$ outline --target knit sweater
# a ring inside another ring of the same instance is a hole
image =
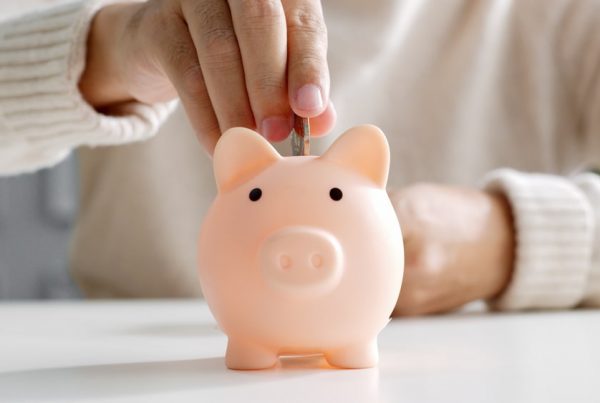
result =
[[[600,4],[593,0],[474,2],[459,0],[440,2],[332,0],[323,3],[329,30],[333,97],[339,116],[335,134],[358,123],[376,123],[387,133],[392,152],[390,184],[393,188],[424,180],[480,187],[504,193],[512,208],[517,243],[513,277],[506,291],[490,304],[499,309],[571,308],[582,305],[600,306],[600,178],[584,171],[600,163]],[[89,296],[193,296],[199,294],[195,272],[195,234],[213,191],[209,160],[201,152],[181,110],[169,116],[175,104],[149,105],[132,103],[103,116],[84,102],[76,87],[84,66],[86,37],[93,14],[102,3],[91,1],[54,7],[0,23],[0,173],[9,174],[30,171],[55,164],[76,147],[127,143],[148,139],[160,130],[166,133],[139,144],[82,150],[82,206],[73,241],[72,271]],[[329,136],[318,148],[322,149],[336,136]]]

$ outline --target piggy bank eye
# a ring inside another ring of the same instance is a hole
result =
[[[343,195],[343,194],[340,188],[334,187],[335,188],[331,188],[329,194],[331,199],[335,201],[338,201],[342,199]]]
[[[259,188],[254,188],[250,191],[249,195],[249,199],[254,202],[259,200],[261,198],[262,194],[262,190]]]

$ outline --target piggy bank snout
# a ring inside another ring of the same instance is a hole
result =
[[[317,228],[297,226],[299,227],[288,227],[277,231],[267,238],[262,246],[260,256],[260,264],[266,280],[273,288],[294,295],[307,296],[323,294],[334,289],[339,282],[342,274],[342,264],[343,256],[340,244],[332,234]]]

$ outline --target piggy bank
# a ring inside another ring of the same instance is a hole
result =
[[[389,168],[389,148],[386,138],[377,127],[366,125],[347,130],[322,156],[283,157],[262,137],[250,129],[232,128],[222,135],[214,152],[214,168],[218,194],[203,222],[199,240],[199,273],[203,294],[218,324],[228,337],[225,362],[229,369],[261,369],[274,366],[280,356],[322,354],[331,366],[343,368],[362,368],[375,366],[378,360],[377,335],[388,323],[399,294],[403,272],[403,241],[398,221],[385,189]]]

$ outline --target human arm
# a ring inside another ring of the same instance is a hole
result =
[[[130,2],[119,4],[107,0],[72,3],[0,23],[0,61],[4,66],[0,74],[0,175],[30,171],[55,164],[67,155],[72,148],[82,145],[118,144],[150,138],[175,105],[171,100],[179,95],[200,140],[210,152],[222,130],[238,125],[255,127],[268,118],[269,113],[287,114],[291,104],[298,113],[308,116],[322,115],[312,120],[315,135],[328,131],[336,117],[328,101],[328,77],[323,39],[325,33],[319,2],[293,2],[260,2],[279,14],[269,20],[273,26],[284,27],[287,33],[268,31],[268,14],[254,18],[240,38],[228,13],[209,8],[214,4],[227,2],[190,0],[192,17],[182,22],[181,8],[174,11],[168,8],[175,4],[182,6],[185,1]],[[246,63],[239,51],[253,55],[262,31],[270,32],[271,46],[263,46],[262,51],[275,54],[280,58],[272,70],[255,59]],[[298,90],[310,81],[321,87],[321,104],[313,110],[298,98]],[[208,52],[208,63],[201,63],[197,55],[207,47],[197,46],[191,38],[191,30],[199,37],[208,36],[214,53]],[[281,119],[271,120],[272,140],[282,139]],[[196,24],[197,28],[168,33],[168,28],[192,25]],[[255,38],[243,46],[237,44],[249,38]],[[266,135],[269,128],[263,124],[260,128]],[[253,5],[254,1],[231,3]],[[282,76],[282,70],[296,73]],[[295,50],[288,54],[288,43]],[[201,17],[205,19],[205,24],[197,24]],[[172,20],[178,20],[178,25],[171,24]]]
[[[151,105],[140,103],[128,103],[112,110],[111,114],[99,113],[83,99],[77,87],[78,79],[85,67],[86,43],[90,24],[98,9],[105,5],[101,0],[65,4],[26,14],[0,23],[0,175],[23,173],[54,165],[67,156],[71,149],[81,145],[91,146],[122,143],[145,139],[153,135],[174,107],[173,103],[162,103]]]
[[[498,267],[496,260],[475,261],[470,269],[462,265],[445,265],[442,273],[455,282],[454,293],[463,302],[446,305],[445,310],[455,309],[463,303],[480,298],[489,300],[492,306],[499,309],[565,309],[583,305],[598,306],[600,238],[597,221],[599,216],[598,176],[584,171],[600,167],[600,40],[600,4],[596,1],[557,2],[541,5],[535,2],[512,2],[512,16],[520,36],[531,47],[526,53],[534,55],[526,64],[528,80],[523,95],[537,111],[530,116],[538,130],[520,132],[526,150],[529,136],[535,136],[551,147],[551,153],[543,164],[528,161],[529,169],[542,171],[546,174],[512,170],[498,170],[488,174],[480,188],[466,191],[473,197],[462,197],[459,211],[466,217],[461,224],[481,228],[490,218],[481,214],[481,200],[490,200],[490,194],[500,195],[508,202],[515,238],[514,258],[510,280],[495,298],[480,284],[486,284],[486,276],[499,275],[489,272]],[[415,270],[408,255],[405,287],[397,311],[401,314],[403,306],[417,312],[425,312],[410,289],[423,290],[419,295],[426,300],[433,299],[434,292],[422,289],[427,285],[437,289],[438,293],[453,286],[446,277],[430,274],[431,270]],[[443,215],[458,208],[451,205],[457,198],[447,196],[447,188],[436,186],[424,203],[430,203],[429,198],[442,200],[437,216],[441,221],[437,224],[456,236],[447,240],[450,247],[465,241],[462,231]],[[459,248],[472,257],[485,250],[490,237],[485,234],[479,249]],[[434,231],[433,226],[413,220],[415,225],[423,225],[422,232]],[[429,237],[442,244],[446,241],[434,232]],[[397,192],[392,192],[392,201],[406,198]],[[468,296],[471,288],[477,289],[478,298]],[[497,164],[509,166],[514,164],[505,159]],[[489,228],[491,232],[502,233],[506,230]],[[512,94],[502,100],[510,104]],[[512,251],[505,249],[504,256],[510,256]]]

